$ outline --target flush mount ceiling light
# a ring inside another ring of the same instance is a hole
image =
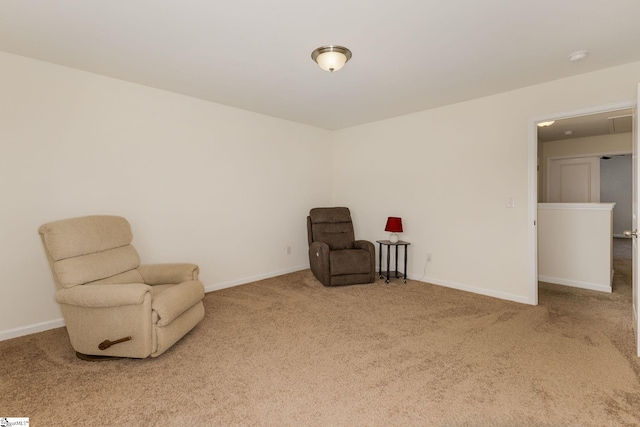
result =
[[[552,120],[553,121],[549,121],[541,122],[537,123],[537,126],[540,127],[546,127],[550,126],[556,122]]]
[[[582,60],[586,58],[588,53],[587,51],[578,51],[573,53],[568,56],[569,61],[574,62]]]
[[[352,54],[350,50],[344,47],[335,45],[330,45],[316,48],[311,54],[312,59],[324,70],[327,71],[332,72],[340,70],[352,56]]]

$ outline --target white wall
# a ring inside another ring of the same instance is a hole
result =
[[[339,131],[333,133],[187,97],[6,54],[0,52],[0,196],[0,269],[4,274],[1,290],[0,332],[60,319],[53,286],[36,228],[47,221],[84,214],[107,213],[124,215],[132,222],[135,243],[145,262],[190,261],[201,265],[203,283],[210,289],[307,265],[305,218],[310,206],[343,205],[351,207],[357,237],[372,240],[387,238],[384,227],[387,216],[402,216],[405,231],[400,238],[412,242],[409,252],[409,274],[413,278],[531,304],[529,288],[530,264],[527,131],[532,117],[634,99],[640,74],[640,62]],[[505,209],[505,198],[515,196],[515,209]],[[433,263],[425,264],[426,253],[433,253]],[[285,245],[293,246],[293,255],[286,256]]]
[[[624,156],[612,156],[610,159],[600,160],[600,174],[601,178],[600,189],[600,202],[616,202],[613,212],[613,234],[617,237],[622,237],[625,230],[632,230],[632,155]]]
[[[60,325],[61,314],[54,300],[55,289],[36,229],[47,221],[88,214],[116,214],[128,217],[134,232],[134,242],[144,262],[195,262],[201,267],[201,279],[209,290],[261,277],[307,267],[306,216],[311,207],[331,204],[331,182],[326,179],[331,169],[330,132],[134,84],[0,52],[0,259],[1,283],[0,337],[8,337]],[[292,246],[293,254],[286,255],[287,245]]]
[[[371,240],[385,238],[384,225],[387,216],[402,216],[405,229],[400,238],[409,242],[409,276],[434,283],[522,302],[536,303],[531,293],[532,261],[530,235],[533,225],[528,216],[535,206],[530,206],[528,184],[528,134],[531,118],[633,100],[640,77],[640,62],[520,89],[505,93],[338,131],[333,134],[334,154],[334,204],[349,205],[359,216],[355,231],[359,237]],[[505,208],[507,197],[515,197],[515,208]],[[426,253],[433,254],[433,262],[426,264]]]

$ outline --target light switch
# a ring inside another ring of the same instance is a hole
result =
[[[513,197],[507,197],[505,203],[505,207],[508,208],[515,208],[515,198]]]

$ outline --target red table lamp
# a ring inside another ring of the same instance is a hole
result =
[[[391,232],[389,239],[390,243],[397,243],[399,239],[396,233],[403,232],[402,221],[401,217],[388,217],[385,229],[385,231]]]

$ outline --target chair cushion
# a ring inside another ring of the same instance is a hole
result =
[[[96,285],[105,284],[118,284],[141,283],[147,284],[136,268],[122,273],[102,279],[87,283],[86,284]]]
[[[65,304],[78,307],[93,308],[118,307],[130,305],[142,305],[147,294],[151,292],[150,286],[140,283],[129,283],[131,284],[89,285],[77,286],[61,289],[56,294],[56,301],[61,304]]]
[[[130,244],[134,238],[128,221],[124,218],[116,216],[94,215],[57,221],[42,225],[39,231],[43,238],[46,247],[53,261],[94,253]]]
[[[317,208],[311,209],[309,216],[311,220],[312,234],[313,241],[326,243],[332,251],[335,250],[352,249],[355,237],[351,216],[348,208],[340,207],[334,208]]]
[[[118,216],[96,215],[57,221],[42,225],[39,230],[44,246],[54,274],[54,279],[59,289],[102,280],[125,273],[137,268],[140,263],[140,259],[135,249],[131,244],[133,238],[130,226],[126,219]],[[130,273],[127,278],[132,278]]]
[[[107,250],[100,252],[65,259],[55,262],[53,267],[60,283],[64,287],[74,286],[107,278],[135,269],[140,263],[140,259],[134,247],[130,245]]]
[[[337,250],[352,249],[355,238],[352,223],[327,223],[313,224],[313,241],[326,243],[329,247],[331,251]]]
[[[313,223],[325,223],[348,222],[352,222],[349,209],[345,207],[326,207],[322,208],[315,208],[311,209],[309,215]]]
[[[370,259],[370,255],[368,251],[359,249],[352,249],[348,250],[339,250],[330,252],[330,271],[332,276],[348,274],[358,274],[362,273],[366,274],[371,271]]]

